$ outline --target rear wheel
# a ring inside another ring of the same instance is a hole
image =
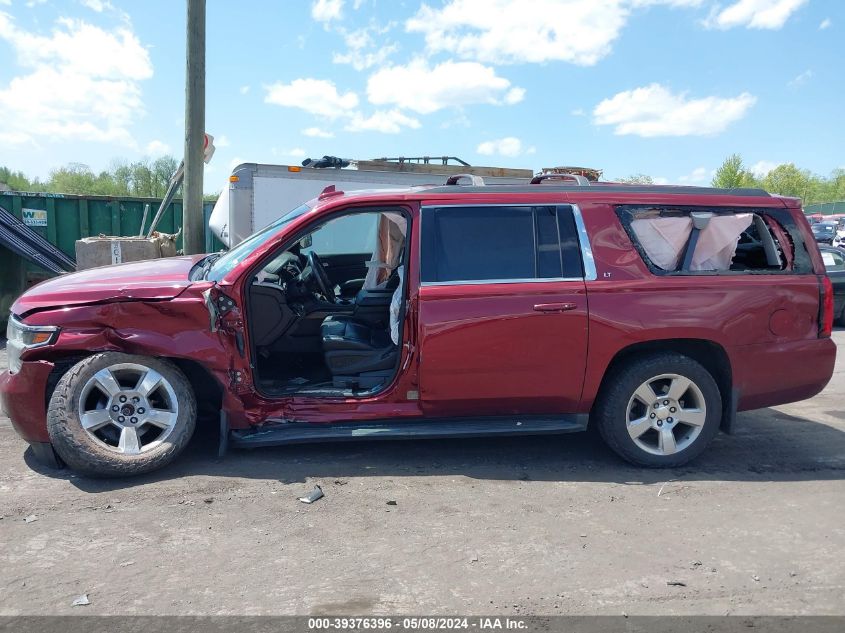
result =
[[[604,440],[613,451],[634,464],[651,467],[673,467],[682,465],[700,454],[718,431],[721,414],[721,399],[719,389],[710,373],[699,363],[683,355],[672,353],[662,353],[648,356],[629,362],[608,376],[594,411],[594,419]]]
[[[126,476],[152,471],[172,461],[184,448],[194,431],[196,419],[196,401],[191,385],[180,370],[169,362],[153,358],[108,352],[91,356],[72,367],[60,380],[53,394],[48,408],[47,425],[53,447],[65,463],[75,470],[89,475],[106,476]]]

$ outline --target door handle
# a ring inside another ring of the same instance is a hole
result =
[[[577,304],[573,303],[549,303],[545,304],[538,304],[534,305],[533,310],[541,312],[564,312],[573,310],[577,308]]]

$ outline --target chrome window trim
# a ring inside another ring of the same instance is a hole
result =
[[[429,204],[420,206],[420,228],[424,219],[424,213],[427,209],[446,208],[535,207],[569,207],[572,212],[578,236],[584,271],[584,277],[560,278],[491,279],[446,281],[438,282],[421,282],[420,287],[439,286],[526,283],[565,282],[582,281],[597,281],[597,272],[593,252],[580,208],[577,204],[566,202],[562,203],[520,202],[518,203],[487,203],[459,204]],[[423,233],[421,228],[419,232],[421,240]]]
[[[594,256],[592,250],[588,234],[585,226],[580,208],[577,204],[571,203],[569,205],[572,209],[581,249],[582,261],[584,268],[584,281],[595,281],[597,278],[597,273]]]
[[[438,282],[421,282],[420,287],[439,286],[468,285],[491,285],[508,284],[531,283],[571,282],[580,282],[585,280],[581,277],[574,277],[570,278],[532,278],[510,279],[461,280]]]

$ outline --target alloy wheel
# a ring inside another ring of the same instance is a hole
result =
[[[688,378],[677,374],[661,374],[645,381],[636,389],[628,402],[626,424],[630,437],[639,448],[653,455],[670,455],[680,452],[692,444],[702,431],[707,415],[705,399],[700,388]]]
[[[109,450],[126,455],[138,455],[152,450],[163,443],[173,431],[177,422],[179,411],[178,399],[174,387],[158,372],[141,364],[123,363],[109,366],[95,373],[84,385],[79,400],[79,418],[86,433]]]

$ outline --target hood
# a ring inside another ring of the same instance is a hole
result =
[[[188,277],[191,269],[204,255],[173,257],[94,268],[79,272],[62,275],[36,285],[21,296],[12,306],[11,312],[18,315],[45,309],[52,309],[85,304],[115,301],[146,300],[167,300],[177,296],[192,283]]]

